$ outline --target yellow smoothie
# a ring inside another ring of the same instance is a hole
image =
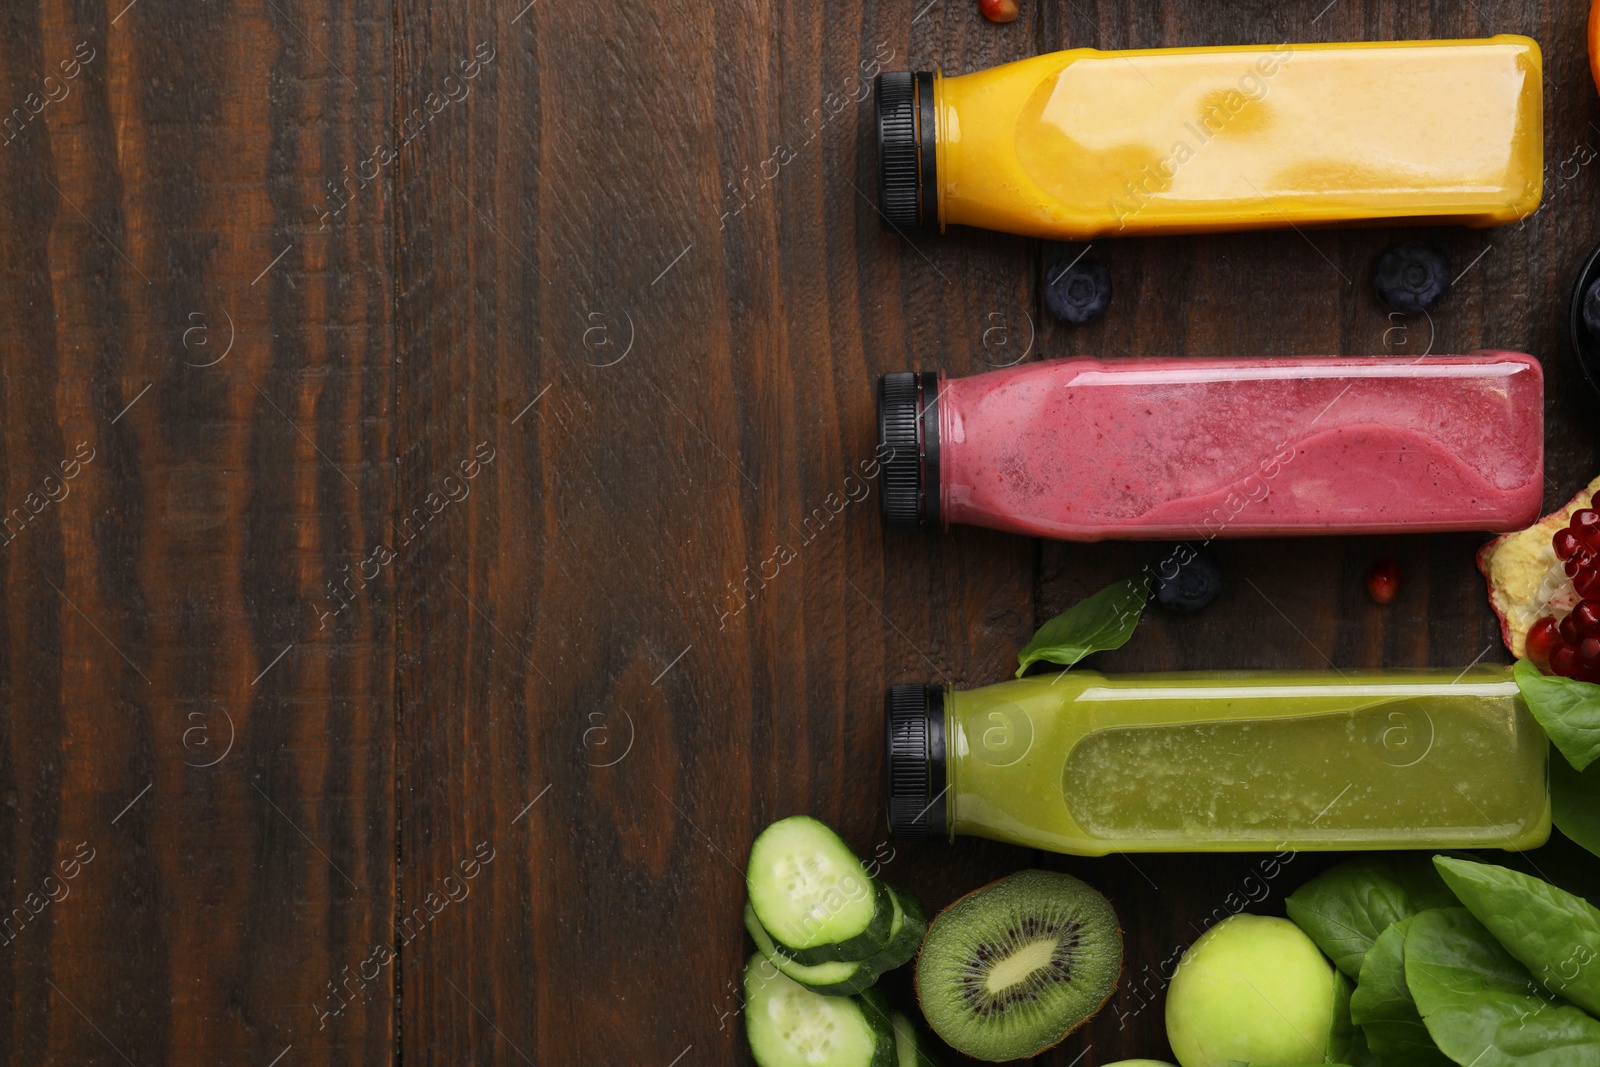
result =
[[[1088,239],[1102,235],[1195,232],[1376,220],[1494,225],[1518,219],[1537,209],[1542,191],[1542,81],[1540,48],[1526,36],[1500,36],[1479,40],[1280,45],[1120,51],[1073,49],[956,77],[921,76],[912,83],[922,226],[961,224],[1049,238]]]

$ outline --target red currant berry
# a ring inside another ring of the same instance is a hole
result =
[[[1551,650],[1549,664],[1552,673],[1566,677],[1572,677],[1578,666],[1578,657],[1576,649],[1565,643],[1558,644]]]
[[[1569,528],[1562,528],[1555,533],[1552,538],[1552,545],[1558,559],[1565,561],[1569,559],[1579,551],[1580,543],[1576,534]]]
[[[1600,637],[1586,637],[1576,646],[1579,663],[1583,668],[1588,669],[1600,668]]]
[[[1402,573],[1399,563],[1392,559],[1383,559],[1374,563],[1367,576],[1367,587],[1372,600],[1381,605],[1391,603],[1397,595],[1401,584]]]
[[[1600,601],[1589,599],[1582,601],[1574,608],[1569,617],[1573,618],[1580,633],[1586,636],[1600,636]]]
[[[1548,663],[1551,650],[1560,637],[1557,622],[1553,616],[1545,616],[1533,624],[1528,633],[1525,641],[1527,658],[1542,666]]]
[[[1569,528],[1583,547],[1591,552],[1600,551],[1600,512],[1589,507],[1575,512],[1569,523]]]

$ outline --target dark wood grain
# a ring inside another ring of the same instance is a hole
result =
[[[0,12],[0,122],[83,44],[93,51],[64,98],[0,134],[0,503],[13,520],[0,553],[7,612],[0,658],[0,901],[28,918],[4,929],[0,1019],[5,1063],[746,1063],[738,993],[744,853],[767,821],[799,811],[822,817],[933,907],[1021,866],[1071,869],[1113,897],[1129,939],[1125,986],[1104,1014],[1040,1062],[1093,1064],[1164,1053],[1161,969],[1208,925],[1241,906],[1270,911],[1329,856],[1060,858],[986,842],[893,846],[881,818],[881,696],[890,682],[997,682],[1036,623],[1151,558],[1152,545],[1050,545],[973,529],[911,537],[884,534],[876,510],[874,380],[888,370],[941,368],[954,375],[1053,356],[1529,350],[1546,363],[1549,504],[1556,505],[1600,467],[1593,406],[1560,336],[1569,281],[1600,234],[1600,111],[1582,48],[1583,3],[1453,5],[1036,2],[1004,28],[982,21],[970,0],[846,4],[317,3],[88,5],[30,0]],[[1101,243],[1117,294],[1102,322],[1067,330],[1041,311],[1041,273],[1070,249],[971,230],[909,240],[879,227],[869,81],[878,69],[972,70],[1054,49],[1530,33],[1545,47],[1546,207],[1516,227],[1427,231],[1464,273],[1429,321],[1391,321],[1367,289],[1371,260],[1408,229],[1333,229]],[[1229,587],[1201,616],[1151,616],[1104,669],[1408,665],[1504,658],[1471,561],[1477,538],[1443,536],[1218,543]],[[1379,555],[1400,559],[1407,582],[1390,607],[1370,603],[1362,576]],[[910,1003],[903,971],[886,982],[891,998]]]
[[[493,26],[499,58],[490,84],[442,149],[407,170],[401,241],[427,241],[428,255],[402,257],[401,339],[402,502],[478,439],[497,443],[493,470],[402,574],[402,910],[441,880],[479,839],[498,850],[482,885],[403,971],[404,1047],[417,1062],[732,1061],[741,1056],[736,978],[745,947],[737,916],[745,849],[760,825],[794,811],[816,811],[867,851],[891,855],[880,823],[878,709],[888,679],[984,676],[1032,619],[1029,545],[979,533],[885,549],[871,473],[874,375],[952,349],[977,370],[982,316],[998,292],[1010,307],[1031,302],[1025,245],[1004,237],[922,250],[880,232],[871,202],[868,84],[879,63],[909,55],[904,16],[863,25],[799,9],[753,15],[538,8],[517,25]],[[465,38],[419,10],[401,32],[423,57],[455,54]],[[925,31],[996,60],[982,25],[928,19]],[[974,850],[944,875],[951,888],[1001,869],[992,851]]]
[[[388,979],[319,1027],[330,991],[390,930],[394,843],[391,597],[383,578],[336,616],[326,587],[356,567],[391,515],[390,231],[382,198],[369,196],[319,231],[322,186],[387,126],[390,39],[381,7],[280,2],[261,6],[67,3],[9,4],[0,20],[0,98],[8,112],[34,92],[61,91],[59,62],[83,47],[79,76],[0,150],[0,349],[3,353],[4,505],[9,513],[64,482],[60,462],[84,457],[59,498],[14,530],[0,554],[6,592],[0,877],[9,927],[0,972],[0,1022],[8,1064],[266,1062],[292,1044],[294,1063],[387,1062],[394,1046]]]

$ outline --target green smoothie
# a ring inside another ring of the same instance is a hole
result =
[[[964,692],[929,690],[925,705],[927,811],[920,816],[929,835],[977,835],[1065,853],[1095,855],[1109,852],[1479,848],[1527,849],[1544,843],[1550,831],[1546,736],[1524,707],[1507,668],[1488,666],[1467,671],[1217,672],[1106,676],[1084,670],[1032,677]],[[891,778],[900,771],[898,819],[891,793],[891,823],[912,829],[914,756],[902,728],[898,755],[891,736]]]

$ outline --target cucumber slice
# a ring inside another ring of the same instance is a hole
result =
[[[893,902],[887,887],[874,881],[872,885],[873,912],[870,924],[866,932],[840,943],[828,943],[802,949],[778,943],[800,963],[810,965],[826,962],[851,962],[868,961],[888,948],[893,912]]]
[[[893,1012],[891,1016],[891,1023],[894,1031],[896,1046],[896,1056],[895,1067],[939,1067],[939,1061],[932,1057],[926,1047],[926,1041],[919,1032],[915,1023],[903,1013]]]
[[[885,949],[893,907],[886,891],[867,874],[859,859],[831,829],[813,818],[796,816],[773,823],[752,844],[747,873],[748,896],[762,927],[800,964],[811,965],[834,961],[850,962],[866,959]]]
[[[860,992],[873,984],[880,972],[870,961],[842,962],[828,962],[811,966],[799,965],[782,949],[775,945],[767,931],[761,925],[752,906],[747,903],[744,913],[745,926],[764,957],[786,976],[816,993],[834,996],[845,996]]]
[[[881,975],[904,964],[916,954],[926,933],[927,925],[921,902],[913,895],[885,886],[892,902],[891,924],[886,947],[867,961]]]
[[[882,989],[876,985],[865,990],[853,999],[860,1005],[867,1020],[879,1033],[885,1052],[885,1062],[892,1066],[896,1048],[890,1010]]]
[[[894,1042],[881,1025],[869,1018],[869,1011],[857,998],[824,996],[806,989],[776,970],[761,953],[756,953],[747,961],[744,976],[746,1033],[755,1062],[762,1067],[894,1067]]]
[[[892,1038],[892,1029],[889,1017],[890,1013],[887,1001],[881,989],[875,987],[864,991],[857,999],[867,1010],[869,1019],[881,1027],[884,1033]]]
[[[895,1033],[897,1054],[896,1067],[916,1067],[917,1058],[916,1039],[913,1025],[907,1016],[898,1011],[891,1014],[891,1022]]]

